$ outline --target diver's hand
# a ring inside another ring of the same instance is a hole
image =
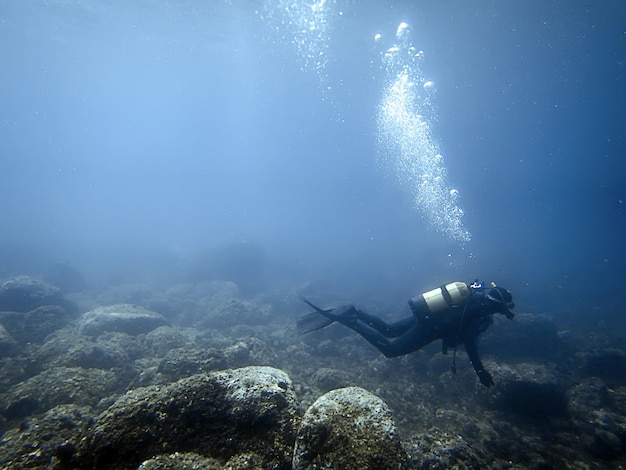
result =
[[[489,372],[483,369],[477,370],[477,374],[482,385],[487,386],[485,387],[490,387],[494,385],[494,382],[492,377]]]

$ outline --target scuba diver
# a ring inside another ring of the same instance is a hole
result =
[[[477,280],[469,285],[462,282],[453,282],[416,296],[408,301],[413,315],[389,325],[379,318],[359,310],[352,305],[347,305],[332,309],[321,309],[302,297],[302,300],[316,311],[299,319],[297,326],[299,334],[305,334],[322,328],[336,322],[346,326],[362,336],[388,358],[404,355],[416,351],[438,339],[442,339],[442,351],[445,355],[450,347],[454,347],[451,371],[456,374],[456,349],[458,345],[463,344],[473,367],[482,385],[489,387],[494,383],[490,373],[485,370],[478,353],[477,338],[493,323],[492,314],[499,313],[504,315],[509,319],[513,319],[515,314],[510,311],[514,306],[511,293],[506,289],[496,286],[493,282],[487,287]]]

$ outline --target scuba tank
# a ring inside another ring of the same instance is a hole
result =
[[[449,312],[449,309],[464,304],[469,298],[471,293],[469,287],[464,282],[452,282],[416,296],[409,300],[409,304],[415,316],[422,319],[428,317],[436,317],[438,312]]]

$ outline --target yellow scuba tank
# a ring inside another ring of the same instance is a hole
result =
[[[452,282],[416,296],[409,300],[409,304],[414,314],[421,318],[428,316],[432,316],[438,312],[445,311],[453,307],[463,304],[470,296],[470,290],[466,283],[460,282]]]

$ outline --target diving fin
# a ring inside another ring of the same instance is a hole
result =
[[[326,327],[336,320],[328,315],[335,309],[329,309],[325,310],[316,306],[301,296],[301,300],[302,300],[316,311],[304,316],[297,321],[297,330],[299,335],[303,335],[320,329]]]

